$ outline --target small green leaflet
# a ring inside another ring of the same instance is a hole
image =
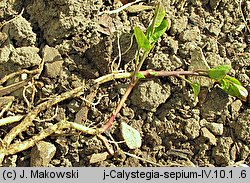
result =
[[[237,79],[229,76],[226,76],[224,79],[219,82],[221,86],[221,87],[224,91],[230,95],[237,97],[242,100],[245,101],[247,100],[248,92],[241,84]]]
[[[231,69],[232,68],[228,65],[220,65],[222,66],[218,66],[213,68],[209,70],[208,71],[208,75],[210,78],[215,80],[218,81],[224,78],[226,75]]]
[[[146,35],[149,40],[150,38],[155,32],[155,28],[160,26],[161,25],[164,18],[166,14],[165,9],[166,8],[162,5],[161,1],[157,6],[155,10],[154,17],[152,21],[147,30]]]
[[[161,2],[157,5],[155,12],[155,16],[153,22],[154,20],[154,25],[153,25],[154,27],[158,27],[162,24],[161,23],[163,20],[166,14],[165,8]]]
[[[186,82],[191,86],[194,93],[194,96],[195,98],[198,97],[198,96],[200,92],[200,83],[196,81],[193,82],[188,79],[184,78],[186,77],[179,76],[180,78]]]
[[[197,82],[193,82],[195,83],[190,83],[194,93],[195,98],[198,97],[198,96],[200,92],[200,84]]]
[[[150,51],[151,47],[149,40],[147,38],[143,32],[139,27],[135,27],[134,30],[135,37],[138,45],[139,50],[141,48],[145,49],[143,50],[145,51]]]
[[[226,80],[232,83],[239,85],[241,85],[240,81],[233,77],[227,75],[223,78]]]
[[[165,7],[161,4],[163,3],[159,3],[156,8],[154,17],[146,32],[146,36],[140,28],[136,27],[134,28],[134,32],[138,46],[139,50],[141,47],[145,51],[147,52],[151,50],[153,43],[154,45],[157,41],[165,32],[169,27],[169,24],[167,20],[165,19],[164,19],[166,14]]]
[[[159,27],[156,27],[154,32],[149,39],[149,42],[154,44],[155,43],[156,43],[159,38],[164,34],[169,27],[169,24],[167,20],[165,19],[164,19]]]
[[[146,77],[142,74],[143,73],[138,72],[135,74],[138,79],[142,79]]]
[[[240,81],[239,81],[235,78],[227,75],[228,72],[230,71],[231,67],[227,65],[221,65],[223,66],[218,66],[208,71],[208,74],[211,79],[215,79],[220,85],[223,90],[230,95],[234,96],[244,101],[246,101],[247,100],[248,92],[241,84]]]

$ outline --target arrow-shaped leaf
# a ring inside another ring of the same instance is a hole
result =
[[[155,10],[154,17],[147,30],[146,35],[148,39],[154,34],[156,26],[157,27],[158,27],[162,24],[162,20],[163,21],[166,14],[165,8],[162,4],[161,1],[157,6]]]
[[[145,50],[143,51],[149,51],[151,48],[150,42],[149,41],[143,32],[139,27],[135,27],[134,30],[135,37],[138,45],[139,50],[141,48]]]
[[[208,74],[211,79],[213,79],[217,81],[223,79],[226,75],[231,69],[232,68],[228,65],[220,65],[222,66],[218,66],[213,68],[209,70],[208,69]]]
[[[156,8],[155,13],[154,21],[154,25],[152,26],[157,27],[158,27],[162,24],[161,23],[163,20],[166,14],[165,8],[161,2],[160,2]]]
[[[164,34],[169,27],[169,24],[167,20],[165,18],[161,23],[161,24],[160,26],[155,28],[155,30],[153,34],[149,39],[149,42],[154,44],[155,43],[156,43],[159,38]]]

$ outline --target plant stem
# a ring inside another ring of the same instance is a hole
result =
[[[132,80],[129,85],[125,93],[118,104],[115,110],[112,114],[107,123],[102,126],[98,131],[100,133],[102,133],[109,129],[112,125],[113,124],[117,114],[119,113],[123,105],[127,99],[133,88],[138,81],[139,80],[136,76],[136,74],[135,73],[132,77]],[[199,74],[198,72],[194,71],[161,71],[148,70],[144,71],[138,71],[146,77],[163,77],[172,76],[189,75],[193,75],[198,76]],[[127,76],[130,74],[123,73]],[[143,55],[146,57],[143,57],[145,61],[145,59],[147,56]],[[139,68],[140,64],[138,67]]]
[[[202,73],[203,72],[195,71],[159,71],[151,70],[147,70],[145,71],[139,71],[140,74],[144,75],[145,78],[152,77],[163,77],[172,76],[189,75],[206,76],[207,78],[207,75]],[[105,75],[98,78],[93,81],[98,84],[107,83],[105,82],[111,81],[115,79],[132,78],[134,77],[134,72],[124,72],[120,73],[114,73]]]
[[[157,71],[151,70],[147,70],[145,71],[140,71],[139,73],[143,74],[146,78],[149,77],[163,77],[174,76],[178,77],[176,76],[187,75],[200,76],[202,75],[198,72],[194,71]]]
[[[136,76],[136,72],[137,74],[140,70],[142,66],[142,65],[147,57],[149,53],[149,51],[145,52],[144,52],[143,56],[140,62],[136,68],[135,73],[134,71],[134,76],[132,77],[135,77]]]
[[[132,81],[129,85],[125,93],[118,104],[115,110],[112,114],[107,123],[102,126],[99,130],[100,133],[102,133],[109,129],[112,125],[114,121],[116,116],[120,111],[123,105],[127,99],[132,90],[134,86],[138,80],[137,78],[137,81],[132,82],[134,81]]]
[[[136,73],[138,73],[139,72],[141,67],[148,55],[150,51],[146,51],[148,52],[144,52],[142,58],[136,68],[132,76],[132,80],[127,88],[126,92],[125,93],[118,104],[115,110],[112,114],[107,123],[102,126],[99,130],[100,133],[104,132],[110,128],[114,122],[115,119],[117,114],[119,113],[123,105],[127,99],[133,88],[136,84],[138,82],[139,78],[136,77]],[[138,50],[137,55],[136,62],[138,62],[139,58],[139,52]]]
[[[133,76],[133,72],[126,72],[118,73],[118,72],[116,73],[108,74],[100,77],[94,80],[94,82],[100,85],[100,84],[107,83],[105,82],[111,81],[115,79],[131,78]]]

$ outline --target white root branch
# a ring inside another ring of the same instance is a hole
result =
[[[21,142],[17,142],[8,146],[7,148],[1,148],[0,151],[0,163],[2,163],[4,157],[8,155],[12,155],[25,150],[32,147],[39,141],[49,136],[59,130],[62,130],[67,128],[71,128],[82,132],[83,133],[93,135],[97,134],[97,131],[92,128],[89,128],[77,123],[64,121],[62,121],[50,126],[42,131],[37,135],[36,135],[25,141]]]
[[[42,103],[37,106],[29,113],[27,115],[20,124],[13,128],[11,130],[5,137],[3,140],[4,146],[9,146],[13,139],[20,133],[26,130],[28,127],[33,125],[33,122],[31,122],[35,119],[39,112],[44,110],[60,102],[69,98],[79,96],[83,94],[84,85],[83,87],[79,87],[67,92],[63,93],[62,94],[51,99],[43,103]]]
[[[0,126],[8,125],[9,124],[20,121],[24,116],[22,115],[18,115],[14,116],[10,116],[5,118],[0,119]]]

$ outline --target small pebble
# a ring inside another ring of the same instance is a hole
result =
[[[217,144],[217,140],[215,136],[205,127],[201,129],[201,133],[203,137],[207,138],[211,144],[212,145],[216,145]]]
[[[223,133],[223,124],[217,123],[212,123],[208,122],[204,125],[215,135],[222,135]]]
[[[48,142],[42,141],[39,142],[37,142],[35,147],[34,145],[33,149],[32,147],[30,158],[31,158],[30,162],[30,166],[33,167],[47,167],[51,160],[55,154],[56,150],[56,147],[52,144]]]

